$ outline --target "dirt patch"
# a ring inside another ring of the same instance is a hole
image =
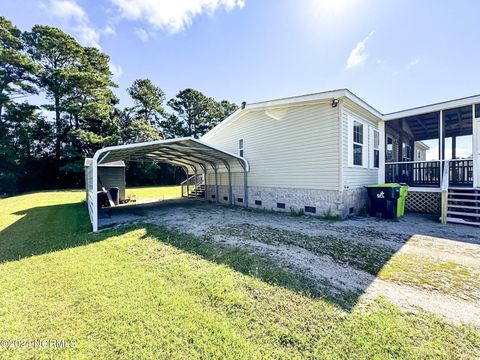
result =
[[[428,216],[408,215],[399,221],[389,221],[367,218],[356,218],[344,221],[327,221],[307,216],[295,217],[284,214],[265,213],[230,207],[206,205],[196,203],[161,207],[142,210],[142,216],[123,214],[122,222],[134,220],[162,225],[168,228],[198,236],[206,236],[226,246],[239,246],[254,252],[274,258],[283,267],[296,271],[301,271],[321,289],[340,299],[353,293],[357,295],[356,306],[361,306],[382,295],[402,308],[410,310],[420,309],[438,314],[452,322],[472,323],[480,326],[480,232],[472,227],[451,224],[441,225]],[[411,266],[400,266],[402,261],[394,261],[404,256],[411,261]]]

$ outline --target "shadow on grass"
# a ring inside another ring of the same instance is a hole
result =
[[[304,273],[283,267],[277,260],[267,254],[255,253],[242,247],[223,244],[214,241],[211,235],[195,236],[173,231],[157,225],[149,224],[125,225],[115,229],[106,229],[101,232],[94,234],[90,232],[90,224],[85,204],[81,203],[75,203],[31,208],[17,213],[21,218],[0,232],[0,263],[19,260],[23,258],[86,245],[124,234],[137,229],[146,229],[146,237],[150,237],[184,251],[201,257],[213,263],[225,265],[245,275],[257,278],[269,284],[280,286],[313,298],[323,298],[336,304],[346,310],[350,310],[356,303],[369,284],[356,293],[345,293],[333,296],[329,291],[328,281],[324,284],[316,283]],[[390,259],[393,253],[383,257],[379,269]],[[345,279],[350,282],[355,279]]]
[[[14,213],[21,218],[0,231],[0,263],[19,260],[28,257],[88,244],[89,243],[100,241],[119,231],[110,231],[107,233],[99,233],[95,234],[91,233],[91,226],[88,217],[85,203],[75,203],[71,204],[66,204],[38,207],[34,207]],[[122,229],[120,231],[126,232]]]

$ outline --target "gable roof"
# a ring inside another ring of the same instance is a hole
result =
[[[201,139],[206,140],[211,136],[217,133],[244,114],[251,111],[275,107],[279,107],[295,105],[304,105],[344,98],[348,99],[381,120],[385,121],[443,110],[460,107],[477,103],[480,103],[480,95],[476,95],[423,106],[385,114],[380,112],[349,90],[345,88],[316,93],[277,99],[247,104],[233,113],[228,117],[204,135]]]
[[[243,109],[241,108],[236,111],[204,135],[202,139],[206,140],[211,136],[226,127],[232,122],[236,120],[239,116],[251,111],[275,107],[279,107],[295,105],[304,105],[317,103],[337,99],[346,98],[350,100],[375,116],[381,119],[383,115],[377,110],[349,90],[345,88],[316,93],[277,99],[248,104],[247,103]]]

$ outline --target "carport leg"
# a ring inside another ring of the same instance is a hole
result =
[[[231,169],[229,165],[227,168],[228,172],[229,190],[229,199],[230,205],[233,205],[233,195],[232,182],[232,178]]]
[[[194,179],[194,199],[197,200],[197,178],[198,174],[197,176],[197,170],[195,166]]]
[[[248,174],[246,169],[244,166],[244,197],[245,207],[248,207]]]
[[[216,166],[214,167],[215,177],[215,186],[216,196],[215,194],[216,203],[220,202],[219,201],[218,198],[219,194],[218,185],[218,171]]]

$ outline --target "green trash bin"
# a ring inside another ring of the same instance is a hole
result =
[[[398,217],[404,216],[405,211],[405,207],[406,199],[408,192],[408,185],[401,185],[400,188],[400,195],[397,202],[397,212],[396,217],[400,218]]]
[[[398,217],[398,200],[400,196],[400,191],[401,185],[394,183],[388,183],[386,184],[382,184],[368,185],[364,187],[367,189],[369,200],[369,212],[370,216],[375,216],[379,213],[381,213],[383,218],[390,219]]]

